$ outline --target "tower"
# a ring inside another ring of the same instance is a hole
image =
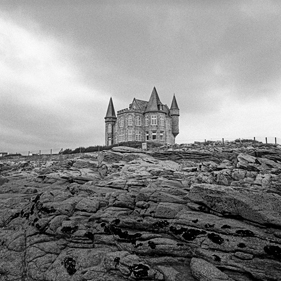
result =
[[[115,112],[112,99],[111,97],[110,99],[106,115],[104,119],[105,119],[105,145],[111,145],[114,143],[115,137],[115,126],[117,118]]]
[[[179,108],[176,99],[175,95],[174,94],[170,109],[170,114],[172,118],[172,133],[175,138],[179,133],[179,118],[180,114],[179,113]]]

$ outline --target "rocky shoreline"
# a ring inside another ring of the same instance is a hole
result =
[[[116,147],[107,152],[70,155],[59,155],[48,158],[0,159],[0,280],[34,280],[38,281],[55,280],[161,280],[174,281],[191,280],[212,281],[216,280],[225,281],[281,280],[281,147],[277,145],[266,145],[258,143],[232,143],[225,145],[220,144],[206,145],[184,145],[144,152],[140,150],[124,147]]]

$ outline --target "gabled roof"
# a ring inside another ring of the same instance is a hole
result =
[[[106,116],[105,118],[109,118],[112,117],[116,118],[115,110],[113,104],[112,98],[110,98],[110,99],[107,111]]]
[[[154,111],[158,111],[159,109],[159,105],[163,105],[162,104],[159,97],[155,87],[154,87],[152,92],[148,103],[146,108],[146,112]]]
[[[167,115],[171,114],[170,113],[170,111],[169,107],[165,104],[163,107],[163,111],[166,112]]]
[[[148,104],[148,101],[141,100],[137,99],[135,99],[136,102],[140,110],[144,112]]]
[[[179,110],[179,109],[176,99],[175,94],[174,94],[170,109],[172,110],[173,109]]]

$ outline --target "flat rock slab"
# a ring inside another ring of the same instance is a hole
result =
[[[209,184],[194,184],[190,190],[189,199],[195,202],[203,205],[214,211],[226,216],[240,217],[253,222],[265,225],[274,225],[281,228],[281,196],[273,193],[251,192],[242,188],[238,189],[233,188],[233,187]]]
[[[230,277],[221,271],[216,267],[210,263],[202,259],[198,258],[192,258],[190,263],[191,271],[194,277],[199,281],[233,281],[233,279],[229,278]]]

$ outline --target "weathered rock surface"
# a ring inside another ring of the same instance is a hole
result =
[[[90,154],[65,156],[61,155],[50,158],[29,158],[1,160],[0,167],[0,280],[29,280],[44,281],[49,280],[156,280],[179,281],[185,280],[218,281],[281,280],[281,149],[277,146],[261,146],[249,145],[180,147],[156,152],[140,152],[131,149],[121,148],[99,154],[95,153]]]

